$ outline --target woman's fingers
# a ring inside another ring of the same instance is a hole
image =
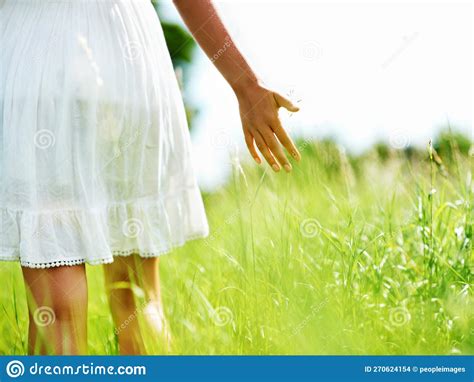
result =
[[[280,94],[262,88],[261,90],[266,93],[256,100],[259,102],[250,102],[252,99],[243,98],[239,99],[239,105],[243,127],[246,145],[250,153],[256,162],[260,164],[261,160],[258,151],[262,154],[274,171],[278,172],[283,167],[288,173],[293,169],[285,153],[284,148],[298,162],[302,157],[291,138],[282,126],[278,116],[278,108],[282,107],[294,112],[300,109],[289,100]],[[255,145],[257,146],[258,150],[256,150]]]
[[[255,142],[259,151],[260,151],[273,170],[277,172],[281,169],[280,165],[284,168],[286,172],[291,172],[292,167],[287,158],[278,139],[275,135],[273,130],[268,126],[263,129],[257,130],[253,133],[251,133],[247,130],[244,131],[245,141],[249,151],[256,162],[260,164],[261,162],[260,158],[255,148],[254,143]],[[299,154],[296,148],[290,138],[286,135],[286,142],[284,137],[280,139],[285,141],[289,152],[291,153],[295,152]]]
[[[261,160],[255,148],[253,136],[247,130],[244,132],[245,140],[246,144],[248,149],[250,153],[254,159],[258,164],[261,164]]]
[[[297,148],[291,138],[286,131],[282,126],[280,120],[279,122],[278,117],[272,124],[273,131],[278,139],[288,152],[295,160],[300,161],[301,156]]]
[[[287,172],[290,172],[292,168],[281,146],[270,127],[267,127],[261,134],[265,141],[266,145],[270,150],[274,156]]]
[[[275,92],[273,92],[273,96],[275,100],[275,101],[279,107],[283,107],[289,111],[294,112],[295,112],[299,111],[299,107],[293,104],[290,100],[279,94]]]
[[[254,135],[255,142],[257,146],[257,147],[271,167],[276,172],[280,171],[280,167],[273,155],[270,151],[264,139],[257,130]]]

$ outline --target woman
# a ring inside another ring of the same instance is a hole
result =
[[[183,105],[159,21],[149,0],[5,0],[1,3],[0,34],[1,57],[0,124],[0,259],[20,261],[27,290],[29,314],[29,353],[82,354],[87,353],[87,285],[85,264],[104,264],[106,285],[121,354],[143,353],[143,340],[136,320],[128,319],[141,309],[157,333],[167,333],[161,301],[158,271],[158,256],[191,239],[207,236],[208,225],[192,167],[189,136]],[[262,163],[257,148],[275,172],[292,169],[282,147],[298,161],[301,156],[277,117],[279,106],[297,112],[296,107],[284,97],[263,87],[229,36],[211,0],[190,1],[176,0],[175,5],[195,38],[233,89],[238,99],[245,141],[254,161]],[[144,290],[147,306],[138,308],[133,293],[134,285]]]

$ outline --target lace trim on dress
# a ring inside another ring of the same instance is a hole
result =
[[[71,266],[78,265],[86,263],[93,265],[98,265],[103,264],[110,263],[114,260],[106,259],[100,259],[92,261],[91,260],[87,261],[84,259],[79,259],[75,260],[61,260],[45,263],[31,263],[27,261],[20,261],[21,266],[31,268],[39,268],[43,269],[46,268],[50,268],[62,266]]]
[[[0,253],[0,261],[20,261],[21,266],[25,267],[42,269],[63,266],[71,266],[83,264],[85,263],[91,265],[99,265],[112,263],[117,256],[124,257],[136,254],[143,258],[151,258],[160,256],[168,253],[177,248],[181,247],[189,241],[207,237],[207,233],[192,235],[187,236],[183,242],[176,244],[174,244],[167,248],[159,251],[151,252],[144,252],[138,249],[120,250],[112,250],[112,256],[92,260],[81,258],[83,259],[60,260],[42,263],[38,263],[21,260],[16,249],[12,249],[16,254],[10,255],[4,253]]]

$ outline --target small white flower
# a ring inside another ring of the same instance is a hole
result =
[[[459,226],[454,229],[455,234],[458,240],[462,240],[464,237],[464,228],[463,226]]]

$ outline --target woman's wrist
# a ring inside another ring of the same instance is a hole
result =
[[[246,74],[241,76],[238,80],[230,84],[234,92],[238,98],[244,97],[251,92],[252,92],[263,87],[262,83],[255,75],[251,74],[251,75]]]

